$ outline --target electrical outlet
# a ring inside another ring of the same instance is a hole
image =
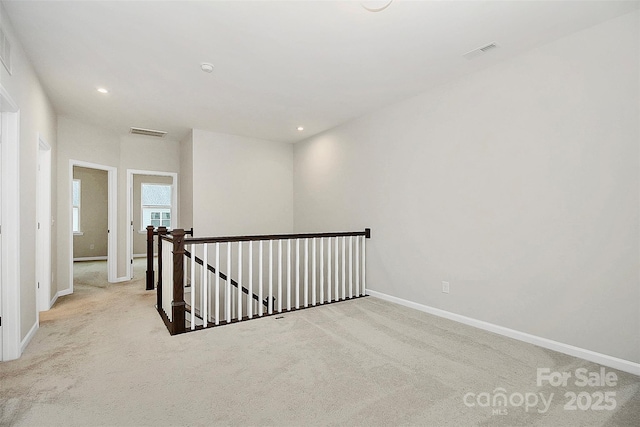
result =
[[[449,293],[450,287],[449,282],[443,281],[442,282],[442,292],[445,293]]]
[[[94,244],[90,244],[90,250],[92,250],[96,247],[95,246]]]

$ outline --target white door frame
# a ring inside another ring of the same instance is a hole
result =
[[[103,170],[108,172],[108,250],[107,259],[108,281],[111,283],[122,281],[117,278],[117,168],[88,162],[70,159],[69,163],[69,167],[67,216],[69,235],[69,266],[70,278],[69,289],[65,293],[73,293],[73,282],[74,276],[73,271],[73,214],[72,205],[73,183],[73,170],[74,166]]]
[[[1,139],[1,193],[2,201],[0,209],[1,232],[0,279],[0,303],[2,322],[0,329],[0,360],[6,361],[19,358],[21,354],[20,297],[20,204],[19,143],[19,132],[20,116],[19,109],[2,85],[0,85],[0,111],[2,131]]]
[[[37,199],[36,203],[37,207],[37,226],[36,253],[36,280],[38,304],[38,311],[46,311],[50,309],[52,304],[51,291],[51,284],[52,280],[51,271],[51,230],[52,226],[51,203],[51,146],[38,134],[38,154]]]
[[[131,169],[127,169],[127,255],[127,276],[129,280],[133,278],[132,260],[133,260],[133,230],[132,226],[133,220],[133,185],[134,175],[168,176],[172,178],[172,199],[171,222],[172,229],[176,227],[178,223],[178,211],[177,206],[178,194],[178,174],[174,172],[168,172],[141,170]]]

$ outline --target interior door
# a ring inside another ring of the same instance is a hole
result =
[[[37,217],[36,252],[36,272],[38,307],[38,311],[45,311],[50,309],[51,291],[51,151],[50,146],[41,139],[39,143],[36,196]]]
[[[3,301],[2,303],[3,285],[3,281],[1,280],[2,274],[2,216],[0,213],[0,361],[4,360],[3,359],[3,334],[2,313]],[[2,148],[2,131],[3,126],[2,113],[0,113],[0,212],[2,212]]]

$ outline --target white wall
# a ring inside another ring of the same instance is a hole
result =
[[[178,228],[189,229],[193,227],[193,136],[191,131],[180,142],[180,171],[178,180],[179,184],[179,219]]]
[[[20,188],[20,292],[21,336],[23,340],[37,322],[36,301],[35,254],[36,240],[36,184],[38,149],[38,133],[52,148],[52,180],[56,179],[55,163],[56,159],[56,119],[54,110],[35,72],[15,35],[13,28],[3,7],[0,3],[0,25],[11,43],[12,69],[11,75],[0,64],[0,82],[20,108],[20,180],[19,184]],[[56,213],[56,190],[52,188],[52,214]],[[52,247],[56,246],[55,225],[52,230]],[[53,251],[52,269],[55,274],[55,251]],[[56,293],[56,281],[52,285],[52,296]]]
[[[193,226],[196,237],[213,236],[259,234],[291,233],[293,228],[293,150],[291,144],[275,142],[199,130],[193,130]]]
[[[294,146],[294,207],[296,232],[372,228],[372,238],[368,243],[368,282],[372,289],[397,297],[634,362],[640,362],[639,200],[639,15],[635,12],[571,35],[483,71],[359,119]],[[441,293],[441,281],[450,281],[451,294]]]
[[[126,214],[127,198],[126,200],[127,169],[133,169],[166,172],[179,172],[179,143],[174,140],[122,135],[66,117],[58,117],[58,138],[59,144],[58,166],[59,174],[57,183],[59,199],[58,206],[58,215],[61,219],[58,231],[58,238],[61,243],[58,248],[58,281],[61,289],[67,289],[70,283],[69,254],[68,240],[71,232],[69,189],[69,159],[114,167],[118,168],[117,203],[117,231],[118,239],[117,274],[119,278],[125,277],[128,260],[126,250],[126,233],[129,222]]]
[[[130,224],[130,219],[127,218],[127,169],[163,172],[178,172],[180,167],[179,156],[179,141],[170,139],[129,135],[124,135],[119,138],[120,143],[118,173],[118,277],[126,276],[126,266],[128,262],[126,250],[127,228]]]
[[[57,249],[58,255],[58,291],[69,290],[72,273],[69,269],[70,252],[69,239],[71,232],[71,204],[69,188],[70,177],[69,172],[69,161],[73,160],[86,162],[113,167],[118,167],[119,161],[119,136],[113,132],[82,123],[73,119],[65,117],[58,117],[58,160],[57,164],[58,174],[57,186],[58,200],[58,245]]]

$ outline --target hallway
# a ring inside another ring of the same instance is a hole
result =
[[[597,372],[597,365],[389,303],[371,297],[227,326],[171,337],[154,308],[155,293],[144,291],[144,259],[135,260],[136,281],[108,285],[98,263],[80,265],[74,294],[60,298],[52,310],[41,315],[40,329],[21,359],[0,364],[0,426],[64,425],[68,426],[119,425],[426,425],[562,425],[625,426],[640,425],[640,379],[617,370],[616,407],[614,411],[564,411],[565,390],[584,391],[578,387],[536,388],[536,368],[545,366],[557,371],[574,371],[581,366]],[[490,407],[468,407],[462,402],[466,393],[491,392],[501,386],[510,393],[534,391],[556,395],[547,412],[525,411],[523,407],[508,407],[508,415],[494,415]]]

